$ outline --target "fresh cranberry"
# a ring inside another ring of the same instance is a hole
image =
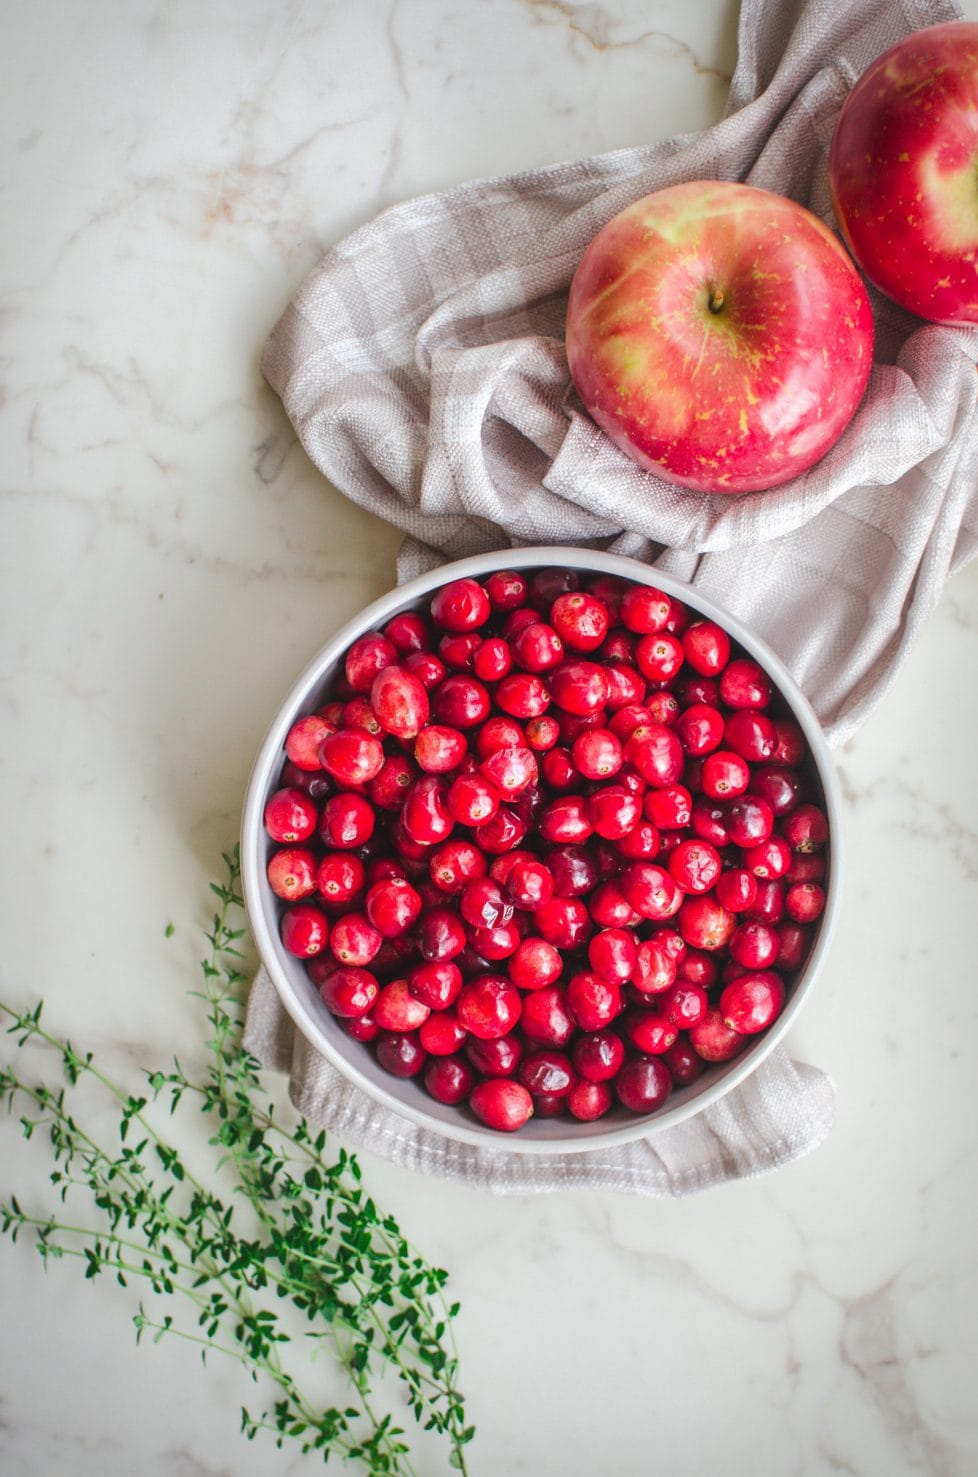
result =
[[[463,986],[456,1003],[456,1011],[460,1024],[473,1035],[481,1039],[490,1039],[506,1035],[513,1027],[521,1015],[521,998],[516,988],[505,976],[486,973],[470,980]]]
[[[432,710],[437,721],[456,728],[465,729],[476,727],[485,721],[490,711],[490,698],[486,687],[474,677],[464,673],[452,673],[444,678],[432,691]]]
[[[700,1077],[705,1069],[704,1059],[695,1052],[688,1039],[680,1035],[662,1058],[671,1073],[674,1084],[679,1087],[691,1085]]]
[[[592,969],[606,980],[621,983],[632,978],[638,966],[638,947],[632,931],[622,928],[606,928],[595,934],[588,943],[588,959]]]
[[[754,767],[748,792],[762,800],[768,805],[774,817],[784,817],[797,805],[801,790],[800,777],[795,771],[779,764],[765,764]]]
[[[566,985],[566,1003],[568,1011],[577,1026],[584,1031],[597,1031],[610,1024],[621,1013],[622,1003],[619,982],[607,978],[592,969],[573,974]]]
[[[429,724],[419,733],[414,743],[414,756],[421,770],[427,773],[442,774],[456,769],[465,756],[468,746],[464,734],[457,729],[445,725]]]
[[[625,1108],[636,1114],[646,1114],[660,1106],[672,1090],[672,1077],[666,1064],[658,1057],[637,1056],[625,1064],[615,1078],[614,1086],[617,1097]]]
[[[547,854],[547,865],[553,880],[554,895],[561,898],[582,896],[590,892],[599,880],[595,858],[591,851],[581,845],[567,844],[556,846]]]
[[[474,1068],[485,1077],[508,1077],[514,1073],[523,1054],[523,1046],[521,1041],[516,1035],[507,1035],[489,1039],[470,1037],[465,1042],[465,1053]]]
[[[548,1045],[563,1046],[571,1039],[575,1028],[573,1019],[569,1013],[565,990],[559,986],[553,985],[524,995],[521,1021],[522,1031],[526,1039]]]
[[[608,679],[609,688],[607,707],[613,713],[624,707],[635,707],[643,703],[647,690],[647,682],[636,669],[622,663],[606,663],[605,668]],[[659,721],[672,723],[679,704],[668,693],[664,691],[650,695],[649,703],[663,708],[663,715]]]
[[[382,1031],[400,1032],[415,1031],[430,1015],[430,1007],[411,994],[407,979],[399,978],[389,982],[381,988],[371,1011],[373,1018]]]
[[[436,591],[431,601],[431,614],[437,625],[443,630],[457,632],[473,630],[483,625],[489,617],[491,608],[488,593],[476,580],[464,578],[450,582]]]
[[[483,643],[483,637],[473,632],[467,633],[447,633],[441,637],[438,643],[438,654],[447,669],[458,671],[474,669],[476,656]]]
[[[784,987],[780,976],[771,970],[744,973],[726,986],[720,998],[719,1009],[725,1025],[742,1035],[752,1035],[766,1029],[780,1013],[784,1002]]]
[[[495,788],[503,798],[518,796],[538,779],[538,766],[533,751],[523,745],[498,749],[481,762],[480,772]]]
[[[641,1006],[632,1008],[624,1018],[624,1033],[633,1047],[644,1054],[652,1056],[661,1056],[677,1039],[677,1028],[672,1024],[654,1008]]]
[[[551,622],[565,644],[576,651],[592,652],[601,646],[607,635],[610,625],[609,608],[592,594],[580,592],[567,592],[557,597],[551,606],[550,615]]]
[[[701,779],[703,793],[710,799],[728,799],[744,794],[750,782],[750,766],[741,756],[729,750],[718,750],[704,758]]]
[[[474,842],[467,839],[451,838],[433,851],[429,862],[431,879],[440,891],[450,894],[460,893],[467,883],[485,875],[487,870],[487,863],[483,853]]]
[[[336,794],[326,801],[320,820],[320,834],[325,845],[329,848],[354,850],[363,846],[373,835],[376,817],[373,806],[365,797],[352,792]]]
[[[723,740],[725,727],[723,716],[718,708],[710,705],[698,703],[681,710],[675,722],[675,731],[685,753],[694,756],[704,756],[717,750]]]
[[[302,902],[288,909],[281,917],[280,932],[283,945],[290,954],[304,958],[319,954],[326,946],[330,933],[328,919],[315,904]]]
[[[516,1131],[526,1123],[534,1112],[533,1098],[523,1085],[506,1078],[493,1078],[475,1085],[469,1096],[469,1105],[476,1116],[488,1127],[498,1131],[509,1132]]]
[[[394,615],[384,628],[384,636],[393,644],[398,654],[403,655],[425,650],[430,645],[431,633],[428,624],[420,614],[414,611],[405,611]]]
[[[818,807],[809,803],[801,803],[782,821],[782,829],[785,840],[793,850],[803,853],[819,851],[825,844],[828,838],[828,823],[824,812]]]
[[[449,814],[458,823],[474,827],[480,827],[497,813],[500,803],[499,791],[482,773],[462,775],[454,779],[446,794],[446,803]]]
[[[711,1008],[697,1025],[691,1028],[688,1038],[693,1049],[705,1062],[721,1062],[731,1059],[739,1053],[744,1044],[743,1036],[726,1025],[721,1010],[717,1008]]]
[[[333,852],[323,856],[316,869],[316,886],[321,896],[329,903],[340,905],[346,904],[361,891],[365,883],[365,868],[360,858],[347,852]]]
[[[617,842],[617,850],[620,857],[629,860],[651,860],[659,854],[661,847],[661,837],[659,831],[650,821],[640,820]]]
[[[806,747],[804,735],[800,726],[792,720],[777,717],[774,721],[777,737],[777,748],[773,757],[776,763],[792,767],[798,766],[805,757]]]
[[[523,575],[514,571],[495,571],[485,580],[484,587],[492,608],[497,611],[506,611],[516,608],[524,602],[527,592],[527,581]]]
[[[623,752],[621,743],[613,732],[604,728],[594,728],[583,732],[573,741],[571,753],[574,764],[578,771],[585,779],[598,781],[610,778],[622,768]]]
[[[822,882],[825,876],[826,868],[825,854],[819,852],[811,853],[794,852],[789,870],[785,875],[785,882],[790,885],[801,882]]]
[[[786,889],[784,882],[779,879],[762,879],[755,877],[757,888],[753,903],[745,911],[745,917],[776,925],[784,915],[784,901]]]
[[[560,977],[563,967],[563,959],[558,949],[541,937],[530,935],[520,941],[510,958],[507,967],[510,978],[521,990],[538,990],[554,984]]]
[[[360,1018],[366,1015],[377,999],[380,987],[376,977],[364,968],[352,967],[331,969],[319,985],[320,995],[328,1010],[336,1016],[346,1018]],[[375,1030],[379,1029],[374,1021]]]
[[[698,674],[713,677],[721,673],[730,658],[730,639],[726,632],[714,622],[709,620],[698,620],[690,623],[682,633],[682,645],[687,662]]]
[[[643,812],[646,818],[660,830],[674,830],[690,825],[692,810],[692,797],[688,789],[683,785],[674,783],[648,790],[643,798]]]
[[[671,726],[669,720],[663,717],[656,719],[648,705],[632,703],[614,711],[609,719],[608,726],[624,744],[637,729],[657,721]]]
[[[416,841],[429,845],[438,843],[446,839],[454,827],[454,819],[447,804],[448,786],[443,777],[436,775],[425,775],[408,786],[400,814],[401,822],[408,834]]]
[[[807,956],[810,945],[811,935],[807,926],[785,921],[777,926],[780,948],[778,959],[779,970],[792,972],[800,969]]]
[[[729,954],[733,960],[747,970],[767,969],[777,961],[780,951],[780,939],[774,927],[756,920],[745,920],[736,927],[729,940]]]
[[[376,677],[384,668],[397,662],[398,652],[393,643],[379,632],[369,632],[354,641],[345,656],[345,675],[350,689],[357,693],[369,693]]]
[[[575,1078],[570,1058],[563,1053],[550,1049],[538,1049],[524,1056],[519,1065],[517,1073],[519,1081],[534,1095],[540,1094],[565,1096],[574,1084]]]
[[[717,707],[720,701],[719,682],[713,678],[701,676],[684,669],[673,685],[673,690],[683,708],[698,704]]]
[[[670,598],[662,591],[650,586],[632,585],[622,595],[619,611],[619,619],[630,630],[644,635],[663,630],[670,616],[672,605]]]
[[[710,951],[722,948],[727,944],[735,926],[735,917],[710,894],[685,897],[678,912],[677,925],[686,943],[692,948]]]
[[[419,1029],[419,1039],[422,1046],[429,1054],[442,1057],[453,1055],[468,1041],[468,1033],[459,1023],[454,1013],[448,1009],[438,1009],[432,1013]]]
[[[674,729],[662,724],[652,723],[635,730],[625,744],[625,758],[651,786],[662,787],[676,783],[682,775],[684,759],[683,749]]]
[[[600,884],[595,888],[587,902],[587,911],[594,923],[600,927],[629,927],[641,921],[640,917],[625,899],[616,882],[610,880]]]
[[[676,676],[684,662],[683,644],[674,636],[664,631],[656,634],[643,636],[637,644],[635,658],[638,670],[646,680],[657,683],[670,681]]]
[[[527,745],[532,749],[538,752],[545,752],[552,749],[558,743],[560,734],[560,726],[554,718],[545,714],[528,720],[525,729],[525,737]]]
[[[785,896],[785,911],[793,922],[807,924],[813,922],[819,918],[824,909],[826,898],[825,891],[817,882],[797,882],[788,887]]]
[[[269,836],[275,841],[289,843],[303,841],[314,833],[319,812],[312,799],[303,791],[295,787],[288,787],[279,790],[272,795],[266,804],[264,812],[264,826]]]
[[[417,920],[421,910],[422,902],[420,895],[406,879],[394,877],[374,884],[367,892],[365,900],[365,910],[370,922],[385,939],[393,939],[407,932]]]
[[[698,985],[705,989],[710,989],[718,982],[720,972],[716,957],[712,953],[688,947],[685,953],[677,964],[677,977],[687,983]]]
[[[730,912],[738,913],[751,907],[755,900],[757,892],[757,879],[746,868],[738,867],[723,872],[717,881],[715,889],[717,900]]]
[[[316,890],[316,857],[309,849],[300,847],[278,849],[269,860],[266,873],[269,884],[276,896],[287,901],[297,901],[312,895]]]
[[[499,923],[509,921],[513,915],[513,905],[496,879],[486,876],[470,880],[463,888],[459,901],[460,911],[464,921],[474,928],[490,928]]]
[[[668,860],[669,872],[680,887],[688,893],[704,893],[714,886],[721,873],[721,859],[715,848],[707,842],[697,839],[681,841],[670,854]]]
[[[777,735],[773,721],[763,712],[748,708],[739,708],[730,714],[725,722],[724,741],[726,747],[752,763],[767,761],[773,757],[777,746]]]
[[[454,1003],[462,987],[463,979],[461,971],[455,963],[450,961],[429,961],[416,966],[408,975],[408,988],[411,995],[433,1011],[442,1012]]]
[[[784,876],[791,864],[791,851],[787,842],[779,835],[771,835],[764,841],[748,848],[743,852],[744,865],[758,878],[764,880],[775,880]]]
[[[586,660],[571,660],[557,667],[549,674],[548,683],[551,696],[559,708],[566,712],[577,715],[588,715],[606,706],[609,692],[608,679],[602,666]]]
[[[299,718],[293,723],[285,739],[285,750],[291,762],[303,771],[316,771],[321,767],[319,752],[320,745],[331,731],[331,725],[319,715],[314,714]]]
[[[675,981],[677,972],[677,960],[664,944],[654,939],[642,940],[637,949],[636,965],[632,978],[635,988],[643,994],[659,994],[669,989]]]
[[[522,605],[506,613],[502,628],[502,635],[510,644],[524,627],[544,619],[539,609],[529,605]]]
[[[762,668],[750,658],[739,658],[729,662],[720,677],[720,696],[728,707],[762,709],[767,707],[772,697],[772,685]]]
[[[320,756],[324,768],[342,785],[362,785],[375,778],[384,763],[384,750],[381,742],[377,737],[362,729],[342,729],[328,735],[321,745]]]
[[[373,735],[382,737],[383,731],[375,715],[368,699],[361,695],[352,699],[344,706],[340,728],[349,729],[361,728]]]
[[[445,664],[437,655],[429,651],[410,652],[402,662],[403,669],[417,679],[429,693],[446,679],[447,671]]]
[[[368,787],[368,793],[373,805],[385,810],[400,810],[407,789],[419,775],[419,770],[412,760],[405,754],[396,753],[386,757],[380,770]]]
[[[726,804],[724,820],[729,842],[743,849],[766,841],[774,829],[774,814],[769,804],[759,796],[748,793],[737,797]]]
[[[538,828],[541,836],[547,841],[554,843],[579,843],[587,840],[594,832],[589,818],[586,801],[577,795],[559,796],[545,806],[539,817]]]
[[[418,923],[418,940],[421,957],[429,961],[449,960],[456,958],[465,947],[467,939],[465,928],[457,913],[446,907],[436,907],[423,914]]]
[[[609,1084],[587,1081],[577,1081],[571,1089],[566,1098],[566,1109],[572,1117],[580,1121],[587,1122],[595,1121],[609,1111],[613,1103],[613,1094]]]
[[[512,638],[512,649],[516,662],[526,673],[543,673],[557,666],[564,660],[564,648],[562,640],[553,626],[544,621],[537,621],[525,626]]]
[[[500,805],[497,811],[485,822],[480,824],[478,832],[479,843],[484,852],[494,856],[517,847],[527,834],[528,824],[512,806]]]
[[[680,895],[676,883],[670,874],[654,862],[633,862],[623,869],[617,882],[626,901],[643,919],[663,920],[673,915]]]
[[[343,965],[362,967],[372,963],[382,944],[382,935],[370,922],[366,915],[361,913],[348,913],[334,921],[330,938],[330,948],[335,958]]]
[[[427,1055],[420,1043],[417,1033],[404,1031],[392,1032],[381,1030],[375,1041],[375,1051],[378,1062],[388,1073],[401,1078],[409,1078],[418,1074],[422,1069],[427,1059]]]
[[[522,936],[519,924],[513,918],[485,927],[476,928],[471,931],[469,943],[479,957],[488,962],[497,962],[513,955],[520,943]]]
[[[466,1099],[476,1084],[476,1076],[468,1062],[460,1056],[437,1056],[428,1062],[424,1070],[423,1080],[426,1091],[438,1102],[451,1106],[457,1105]]]
[[[476,676],[483,682],[495,682],[505,676],[512,670],[513,658],[509,644],[501,637],[490,637],[482,641],[473,655],[472,668]]]
[[[505,889],[516,908],[532,911],[554,896],[554,877],[548,866],[532,855],[516,858],[506,877]]]
[[[679,981],[658,999],[658,1009],[666,1021],[678,1030],[687,1030],[702,1020],[708,1009],[708,998],[706,990],[702,986],[686,981]]]
[[[625,1049],[621,1038],[614,1032],[603,1029],[585,1034],[578,1034],[573,1040],[571,1054],[573,1066],[580,1076],[591,1082],[608,1082],[616,1076],[625,1059]]]

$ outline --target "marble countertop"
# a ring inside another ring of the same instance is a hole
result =
[[[735,60],[735,0],[620,0],[613,5],[541,0],[322,0],[94,3],[7,2],[0,96],[4,150],[2,483],[3,995],[20,1003],[44,995],[49,1020],[131,1078],[202,1039],[194,988],[212,878],[236,833],[243,788],[266,722],[296,673],[339,623],[392,584],[397,536],[343,500],[308,463],[257,366],[264,337],[320,250],[391,202],[481,175],[505,173],[698,128],[719,117]],[[470,1464],[475,1477],[672,1473],[963,1477],[978,1470],[974,945],[978,807],[974,754],[978,566],[952,581],[891,691],[840,759],[851,848],[848,893],[827,969],[788,1046],[835,1078],[838,1122],[819,1152],[768,1177],[666,1204],[588,1192],[501,1201],[362,1156],[371,1189],[454,1280],[464,1385],[479,1433]],[[206,1368],[179,1344],[132,1350],[136,1291],[83,1283],[73,1266],[44,1270],[27,1244],[0,1246],[0,1471],[7,1477],[285,1477],[318,1464],[236,1433],[248,1386],[234,1365]],[[5,1123],[2,1188],[43,1198],[43,1164]]]

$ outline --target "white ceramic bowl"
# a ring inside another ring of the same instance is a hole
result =
[[[835,924],[841,894],[842,820],[838,781],[828,747],[812,709],[782,663],[767,646],[727,612],[685,584],[637,561],[588,549],[548,546],[495,551],[443,566],[390,592],[357,615],[331,638],[296,681],[275,716],[255,762],[244,804],[241,851],[244,898],[253,938],[285,1007],[298,1029],[332,1063],[371,1098],[420,1125],[450,1139],[522,1153],[580,1152],[616,1145],[667,1128],[716,1101],[755,1071],[795,1022],[821,968]],[[274,846],[263,829],[263,811],[268,798],[279,786],[286,734],[296,718],[323,705],[348,646],[361,634],[381,627],[398,611],[426,608],[436,587],[463,576],[482,579],[499,569],[529,570],[554,566],[617,576],[663,589],[698,613],[719,623],[769,674],[805,734],[831,828],[826,904],[808,960],[791,985],[786,1005],[775,1023],[730,1062],[709,1067],[695,1084],[675,1090],[657,1112],[639,1117],[618,1106],[596,1122],[582,1123],[566,1118],[532,1119],[515,1134],[502,1134],[483,1127],[467,1109],[439,1104],[428,1096],[418,1079],[399,1079],[381,1069],[367,1046],[349,1037],[323,1004],[301,961],[286,952],[279,939],[280,902],[266,883],[266,865]]]

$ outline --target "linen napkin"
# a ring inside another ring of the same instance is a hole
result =
[[[836,117],[849,88],[871,60],[909,31],[960,16],[950,0],[743,0],[738,61],[724,118],[706,131],[505,178],[482,181],[394,206],[330,250],[298,291],[268,340],[262,363],[312,461],[343,494],[405,531],[399,577],[463,555],[531,542],[586,545],[630,555],[669,572],[733,611],[778,652],[818,712],[832,744],[846,740],[878,702],[945,583],[978,549],[978,331],[927,326],[871,290],[877,335],[874,367],[862,406],[836,447],[808,473],[769,493],[731,498],[679,490],[635,466],[590,422],[570,384],[562,339],[567,288],[584,248],[608,218],[645,193],[696,177],[740,180],[796,198],[834,228],[827,182],[827,153]],[[246,1044],[260,1059],[291,1071],[293,1097],[322,1123],[397,1160],[505,1190],[552,1189],[564,1184],[601,1184],[648,1194],[681,1194],[784,1162],[820,1143],[832,1121],[832,1088],[822,1074],[775,1051],[748,1082],[683,1126],[655,1131],[628,1149],[549,1159],[453,1147],[374,1106],[300,1040],[296,1041],[264,971],[252,987]]]

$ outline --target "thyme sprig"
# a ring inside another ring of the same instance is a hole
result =
[[[32,1213],[12,1194],[0,1203],[0,1230],[13,1240],[29,1232],[43,1261],[77,1258],[90,1280],[109,1272],[123,1288],[138,1281],[154,1299],[134,1314],[137,1340],[179,1337],[201,1350],[236,1358],[275,1398],[257,1415],[242,1407],[240,1428],[249,1439],[268,1429],[279,1447],[294,1439],[304,1451],[338,1456],[375,1474],[415,1477],[408,1440],[394,1408],[381,1411],[374,1386],[392,1371],[417,1424],[445,1438],[448,1466],[466,1474],[464,1449],[475,1433],[466,1423],[453,1328],[459,1305],[445,1298],[446,1272],[428,1263],[366,1192],[358,1160],[300,1118],[296,1124],[281,1123],[262,1084],[259,1063],[242,1048],[244,970],[238,850],[224,855],[225,879],[210,886],[220,902],[209,929],[200,991],[208,1023],[206,1064],[195,1080],[175,1059],[171,1070],[146,1072],[145,1092],[130,1093],[104,1073],[92,1057],[42,1026],[42,1004],[20,1011],[0,1000],[0,1011],[19,1050],[35,1043],[60,1058],[61,1085],[27,1080],[14,1061],[0,1067],[0,1096],[18,1113],[25,1138],[45,1134],[55,1160],[50,1179],[61,1205],[83,1196],[94,1209],[97,1224],[90,1227],[64,1212]],[[177,1117],[193,1105],[207,1118],[216,1161],[206,1183],[157,1120]],[[78,1088],[92,1082],[118,1109],[118,1142],[107,1146],[86,1129],[74,1109]],[[308,1387],[319,1369],[310,1357],[322,1348],[342,1368],[348,1404],[331,1403]]]

